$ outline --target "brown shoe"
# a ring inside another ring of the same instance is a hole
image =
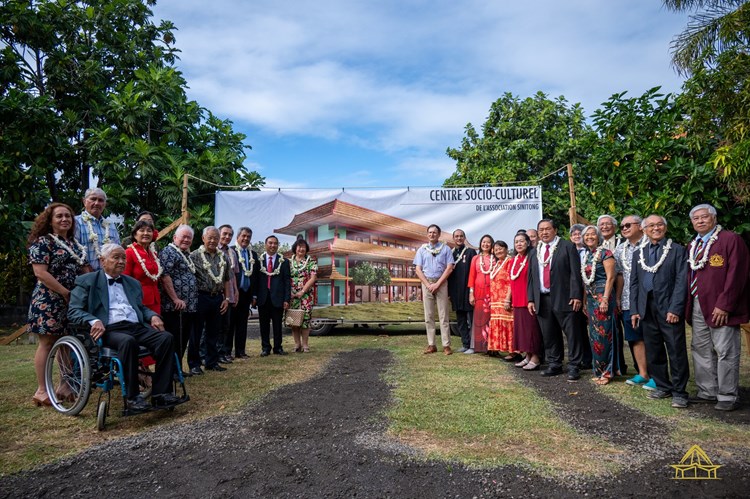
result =
[[[445,346],[443,349],[444,354],[447,355],[452,355],[452,350],[450,346]]]
[[[435,345],[429,345],[423,353],[425,354],[429,354],[437,352],[437,349]]]

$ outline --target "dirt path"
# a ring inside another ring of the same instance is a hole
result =
[[[626,418],[628,426],[612,433],[596,429],[625,409],[621,406],[599,409],[604,399],[583,383],[577,389],[581,397],[554,397],[560,387],[536,376],[524,380],[555,401],[563,417],[570,419],[574,427],[628,447],[632,436],[640,457],[627,474],[591,481],[562,477],[558,480],[543,478],[523,468],[509,466],[490,470],[471,470],[453,463],[425,461],[412,450],[388,439],[382,434],[387,422],[379,415],[390,402],[390,388],[380,377],[393,358],[386,350],[359,350],[337,355],[321,375],[305,383],[283,387],[237,415],[217,417],[198,423],[176,425],[109,443],[62,462],[0,480],[0,497],[90,497],[94,496],[189,497],[487,497],[580,497],[587,492],[590,497],[672,496],[695,497],[701,496],[744,497],[750,483],[749,471],[736,466],[723,472],[721,481],[676,482],[669,479],[668,463],[674,454],[663,436],[668,428],[640,414]],[[579,401],[593,410],[583,411]]]

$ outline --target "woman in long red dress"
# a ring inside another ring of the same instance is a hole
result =
[[[490,331],[487,349],[491,352],[507,352],[513,355],[513,317],[510,299],[511,295],[509,269],[510,259],[508,255],[508,245],[503,241],[498,240],[493,243],[493,262],[490,274],[491,308]]]
[[[489,336],[491,311],[490,304],[490,269],[492,262],[491,250],[494,240],[490,235],[485,235],[480,239],[479,254],[473,257],[470,268],[468,284],[469,290],[469,302],[474,307],[472,327],[472,334],[471,347],[464,353],[487,352],[487,340]]]
[[[543,346],[540,328],[536,316],[531,314],[527,309],[528,301],[527,287],[528,279],[528,254],[531,244],[529,237],[526,233],[518,233],[514,239],[514,248],[517,254],[511,261],[509,269],[511,284],[511,304],[513,308],[513,351],[526,352],[526,357],[514,365],[525,370],[538,370]]]
[[[135,224],[131,233],[133,241],[126,249],[126,264],[123,274],[133,277],[141,283],[143,294],[143,305],[161,315],[160,295],[158,283],[162,273],[162,269],[155,250],[151,246],[154,231],[153,224],[146,220],[140,220]]]

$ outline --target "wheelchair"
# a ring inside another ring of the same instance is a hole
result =
[[[97,404],[97,430],[104,431],[110,407],[112,391],[118,384],[121,389],[123,404],[122,416],[127,416],[144,413],[129,410],[126,401],[129,395],[123,377],[123,367],[116,350],[103,346],[100,338],[95,343],[86,327],[71,327],[72,334],[60,338],[53,346],[46,360],[45,373],[45,384],[52,406],[60,413],[71,416],[78,415],[88,403],[93,388],[100,388]],[[173,394],[180,399],[176,404],[153,406],[150,410],[174,410],[175,406],[189,401],[180,364],[175,352],[175,361],[176,371],[172,376]],[[145,366],[154,361],[145,347],[140,346],[139,357],[139,377],[149,381],[153,373]]]

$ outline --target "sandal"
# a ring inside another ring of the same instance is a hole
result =
[[[309,353],[310,351],[309,347],[303,347],[302,351],[305,353]]]
[[[523,360],[514,364],[515,366],[520,368],[525,366],[530,363],[529,359],[523,359]]]
[[[596,382],[597,385],[602,386],[606,385],[610,383],[610,378],[604,377],[600,377]]]
[[[532,362],[528,362],[528,364],[522,368],[526,371],[531,371],[536,370],[539,368],[539,364]]]
[[[298,346],[294,346],[296,347],[294,348],[293,352],[298,353],[302,352],[302,347]]]

